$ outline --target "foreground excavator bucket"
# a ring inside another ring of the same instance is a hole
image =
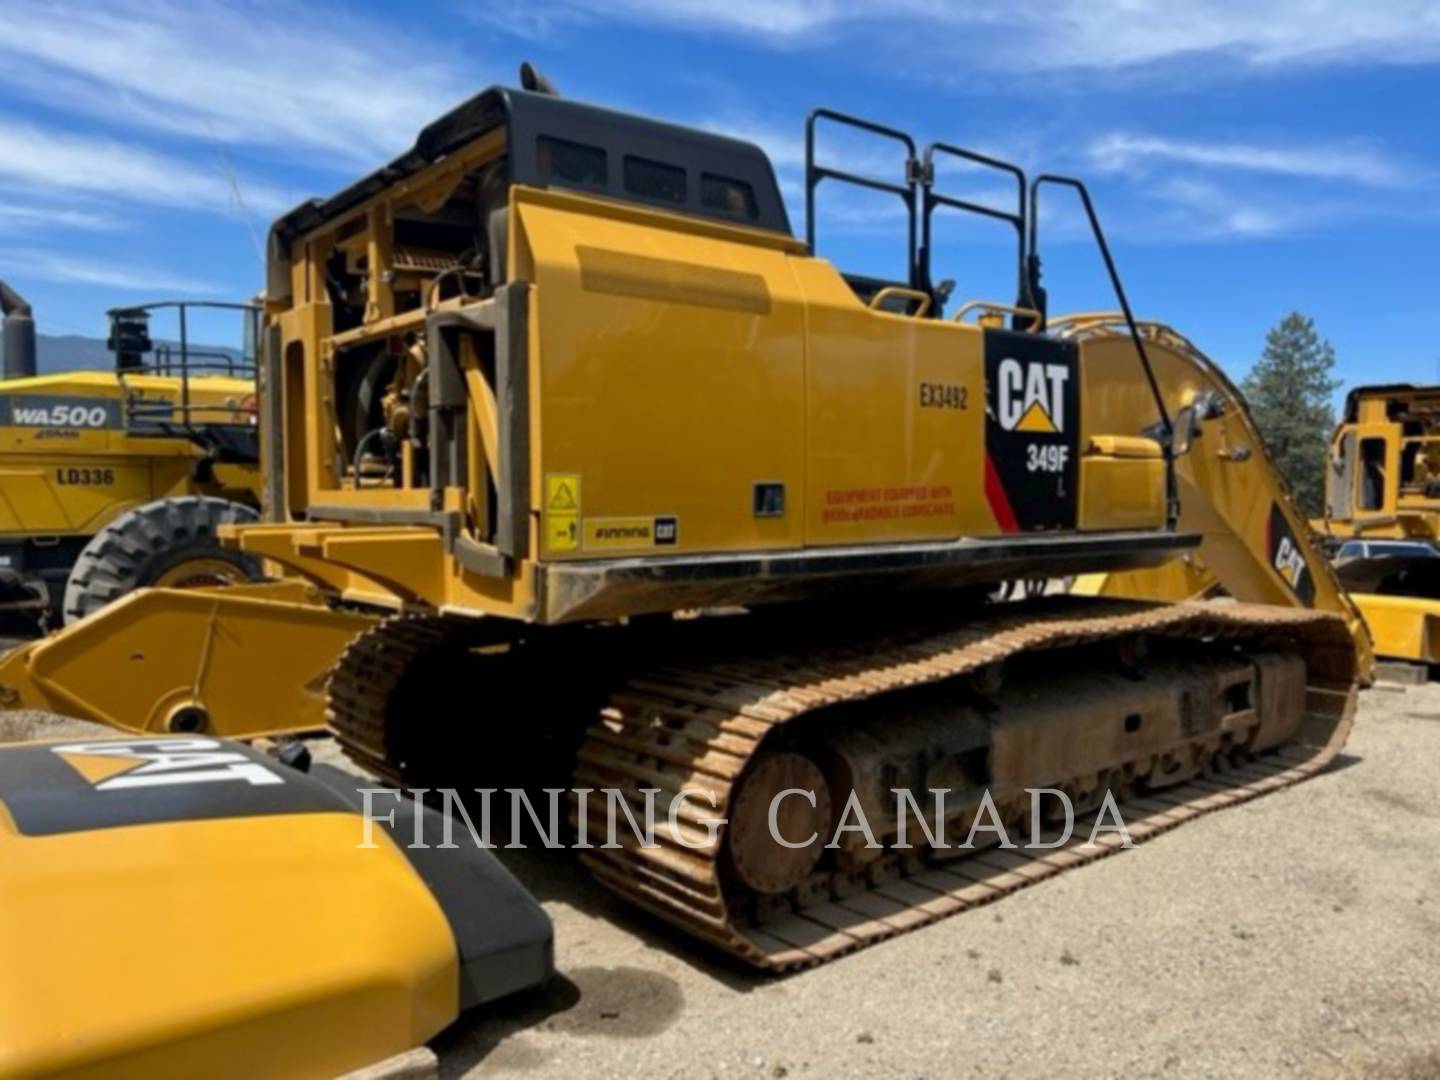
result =
[[[441,841],[441,816],[408,800],[390,799],[367,827],[355,777],[319,766],[310,776],[248,746],[205,737],[93,738],[0,747],[0,860],[4,884],[0,939],[0,1073],[6,1076],[334,1076],[374,1064],[419,1046],[469,1008],[545,981],[553,970],[548,917],[488,851],[470,847],[440,853],[409,845]]]

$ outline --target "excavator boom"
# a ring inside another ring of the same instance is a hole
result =
[[[1182,431],[1175,461],[1181,511],[1178,528],[1201,536],[1198,547],[1159,567],[1079,577],[1073,590],[1080,595],[1171,601],[1197,600],[1224,593],[1240,601],[1307,608],[1334,613],[1344,621],[1357,650],[1357,670],[1367,683],[1373,677],[1374,646],[1366,621],[1301,515],[1280,472],[1270,458],[1241,394],[1220,368],[1187,339],[1166,325],[1148,322],[1139,327],[1150,343],[1161,388]],[[1091,349],[1087,379],[1108,384],[1098,407],[1123,415],[1140,400],[1142,391],[1127,374],[1128,339],[1122,335],[1118,314],[1077,315],[1051,325],[1056,334],[1106,347]]]

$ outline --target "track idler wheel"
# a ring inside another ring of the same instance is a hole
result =
[[[831,800],[823,772],[808,758],[795,752],[777,751],[757,757],[740,781],[733,797],[726,845],[729,867],[742,883],[760,894],[780,894],[798,885],[810,875],[820,860],[831,821]],[[786,795],[776,807],[776,834],[794,845],[814,836],[814,841],[801,847],[788,847],[775,841],[770,831],[771,802],[791,788],[806,793]],[[814,805],[807,796],[814,793]]]

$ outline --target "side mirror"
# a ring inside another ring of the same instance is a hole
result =
[[[1200,435],[1199,419],[1194,403],[1184,407],[1176,413],[1172,420],[1170,456],[1174,459],[1190,453],[1194,439]]]
[[[1218,392],[1210,391],[1198,395],[1174,416],[1171,437],[1171,457],[1177,458],[1191,451],[1194,440],[1202,434],[1200,426],[1201,421],[1218,418],[1225,413],[1225,401]]]

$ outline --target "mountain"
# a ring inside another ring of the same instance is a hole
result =
[[[39,374],[48,374],[72,370],[113,370],[115,361],[112,353],[106,348],[106,339],[75,335],[53,335],[41,333],[37,335],[37,365]],[[222,355],[238,361],[241,356],[240,351],[234,348],[196,343],[190,346],[193,362],[199,354]],[[155,344],[160,347],[168,346],[174,352],[174,358],[178,362],[178,342],[156,339]]]
[[[37,364],[40,375],[72,370],[111,370],[114,366],[114,357],[106,347],[105,339],[73,335],[51,335],[42,333],[37,335]]]

